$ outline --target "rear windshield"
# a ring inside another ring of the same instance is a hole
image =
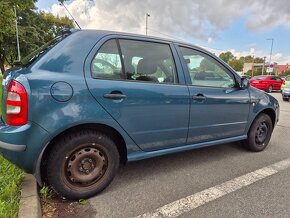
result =
[[[67,32],[61,35],[56,37],[47,43],[40,47],[36,50],[21,60],[21,62],[17,64],[19,65],[20,64],[21,66],[26,67],[30,66],[33,62],[48,51],[58,43],[71,34],[71,32]]]
[[[266,78],[266,76],[255,76],[251,79],[258,80],[265,80]]]

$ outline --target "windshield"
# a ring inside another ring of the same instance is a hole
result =
[[[20,65],[24,67],[26,67],[30,65],[38,58],[49,50],[53,47],[59,42],[69,35],[70,35],[70,33],[66,33],[64,34],[56,37],[47,43],[40,47],[36,50],[24,58],[23,57],[22,61],[19,63],[14,64]]]

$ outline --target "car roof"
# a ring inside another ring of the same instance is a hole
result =
[[[103,30],[87,29],[83,29],[81,30],[77,30],[83,32],[84,34],[87,33],[94,33],[99,36],[103,37],[111,35],[123,36],[134,37],[143,38],[144,40],[148,39],[162,41],[166,42],[179,44],[184,46],[188,46],[202,51],[208,53],[215,54],[211,52],[210,51],[198,46],[192,44],[187,42],[165,38],[160,37],[150,36],[139,34],[124,32],[113,31],[107,30]]]

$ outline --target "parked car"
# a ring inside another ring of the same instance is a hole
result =
[[[284,86],[283,90],[281,90],[282,95],[282,99],[285,101],[289,101],[290,97],[290,83],[288,83]]]
[[[249,81],[241,77],[212,53],[192,45],[164,39],[114,32],[86,30],[66,32],[30,55],[14,68],[7,71],[3,80],[2,117],[0,124],[0,151],[7,159],[29,173],[34,174],[39,184],[48,184],[61,196],[72,199],[88,198],[100,192],[108,186],[116,174],[119,164],[202,147],[238,141],[242,141],[246,148],[256,152],[264,150],[269,143],[273,129],[279,118],[279,104],[275,98],[259,90],[249,87]]]
[[[254,87],[265,91],[268,92],[276,91],[281,89],[281,84],[282,86],[283,81],[280,77],[272,75],[262,75],[258,76],[255,76],[250,79],[250,85]]]
[[[281,86],[281,92],[289,83],[290,85],[290,76],[286,76],[288,77],[285,77]]]

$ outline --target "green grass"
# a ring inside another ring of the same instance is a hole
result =
[[[12,164],[7,161],[0,155],[0,217],[17,217],[18,212],[19,208],[20,192],[20,187],[24,174],[21,170]]]
[[[21,170],[6,160],[0,155],[0,217],[8,218],[13,217],[17,217],[18,212],[19,208],[20,192],[20,187],[24,174]],[[0,96],[2,96],[2,84],[0,87]],[[1,85],[2,83],[2,76],[1,74],[0,79]],[[0,112],[1,110],[1,100],[0,102]]]

